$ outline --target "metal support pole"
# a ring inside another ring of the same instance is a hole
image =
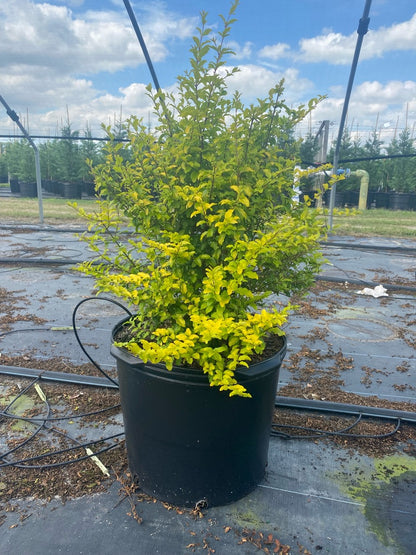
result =
[[[37,187],[37,192],[39,208],[39,219],[41,224],[45,223],[44,222],[43,209],[42,188],[41,181],[40,160],[39,151],[36,145],[26,130],[21,123],[18,116],[15,111],[11,109],[3,97],[0,94],[0,101],[5,108],[8,115],[17,125],[34,150],[35,158],[35,167]]]
[[[148,51],[143,37],[138,24],[134,13],[129,0],[123,0],[126,9],[136,35],[141,47],[144,56],[153,80],[154,85],[157,91],[160,95],[159,98],[163,111],[165,115],[170,133],[172,133],[172,128],[171,121],[164,99],[163,95],[161,93],[161,88]]]
[[[319,150],[314,158],[314,162],[317,162],[319,164],[325,164],[327,160],[327,155],[329,132],[329,120],[324,120],[321,124],[319,129],[315,137],[315,141],[318,141]],[[325,181],[325,174],[321,173],[315,176],[316,182],[316,187],[320,194],[317,199],[315,205],[318,209],[323,207],[323,191],[324,193],[323,185]]]
[[[371,0],[366,0],[366,1],[363,13],[358,25],[357,32],[358,36],[347,87],[337,140],[334,156],[332,173],[336,175],[338,168],[339,154],[348,108],[350,98],[359,57],[364,36],[367,32],[370,19],[368,18],[371,4]],[[329,228],[332,232],[333,218],[333,211],[335,202],[336,184],[334,184],[331,189],[329,211]]]
[[[41,224],[45,223],[44,222],[43,206],[42,187],[41,176],[40,161],[40,156],[39,151],[37,147],[33,141],[30,142],[34,150],[35,158],[35,170],[36,174],[37,192],[38,199],[39,219]]]
[[[326,163],[327,159],[328,142],[329,134],[329,127],[330,121],[325,119],[322,123],[317,135],[319,148],[318,158],[316,161],[322,164]]]

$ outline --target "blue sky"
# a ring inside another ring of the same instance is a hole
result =
[[[72,127],[83,131],[88,125],[94,134],[101,134],[100,125],[131,114],[151,120],[152,108],[144,89],[151,79],[122,0],[0,0],[0,93],[17,113],[32,134],[56,134],[69,115]],[[273,85],[283,77],[286,84],[286,99],[292,106],[302,103],[319,94],[328,96],[309,119],[299,126],[298,132],[302,135],[315,130],[323,119],[331,120],[331,135],[336,136],[357,35],[356,30],[366,0],[241,0],[229,41],[236,54],[229,62],[240,67],[232,86],[241,92],[247,103],[264,96]],[[406,125],[415,133],[416,103],[416,3],[412,0],[373,0],[370,12],[370,28],[364,40],[347,122],[352,132],[367,137],[377,124],[382,139],[387,142]],[[131,0],[161,86],[174,91],[176,76],[188,67],[189,47],[201,10],[207,10],[209,25],[219,25],[218,13],[227,14],[230,4],[229,0]],[[13,133],[17,130],[2,108],[0,112],[0,134]]]

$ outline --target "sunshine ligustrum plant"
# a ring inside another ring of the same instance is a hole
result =
[[[191,366],[207,374],[210,384],[233,395],[249,396],[243,386],[236,381],[235,370],[249,364],[253,356],[261,354],[271,336],[280,335],[291,305],[280,308],[269,303],[271,293],[287,295],[304,291],[310,287],[322,261],[319,245],[325,226],[310,208],[293,201],[297,143],[293,139],[293,129],[320,100],[315,98],[306,106],[291,108],[284,102],[284,82],[277,83],[265,98],[245,107],[239,93],[229,94],[229,88],[238,69],[227,66],[226,57],[232,54],[226,45],[236,7],[236,1],[227,18],[222,17],[222,30],[215,32],[207,26],[207,16],[202,12],[201,23],[193,40],[189,69],[178,79],[178,89],[169,94],[147,90],[154,103],[158,124],[152,132],[134,116],[127,123],[128,146],[109,139],[105,162],[93,169],[99,196],[97,213],[83,215],[89,219],[89,233],[84,236],[97,258],[83,264],[80,270],[94,277],[99,291],[112,293],[134,307],[135,315],[131,321],[130,338],[118,344],[146,362]]]

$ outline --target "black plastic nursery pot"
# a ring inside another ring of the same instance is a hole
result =
[[[286,340],[283,336],[283,347],[271,358],[238,371],[237,379],[251,394],[252,398],[232,397],[209,384],[206,376],[200,371],[190,368],[174,367],[170,372],[162,365],[146,364],[123,349],[112,346],[111,351],[117,361],[117,365],[129,468],[135,480],[144,492],[158,499],[175,505],[193,507],[199,502],[204,502],[208,506],[224,505],[238,500],[252,491],[264,477],[267,464],[270,433],[279,372],[286,350]],[[113,338],[123,324],[124,320],[113,329]]]
[[[37,183],[35,182],[23,182],[19,184],[20,188],[20,195],[23,197],[32,198],[36,198],[37,196]]]
[[[390,193],[386,192],[375,192],[373,193],[375,205],[376,208],[389,208],[389,201]]]
[[[20,193],[20,185],[18,179],[16,178],[12,179],[11,177],[9,184],[10,182],[10,187],[11,193],[15,194]]]
[[[389,200],[389,207],[393,210],[412,210],[412,195],[409,193],[399,193],[393,192],[395,193],[390,193]]]
[[[63,185],[63,194],[64,198],[68,198],[70,199],[77,198],[81,198],[82,196],[82,188],[80,184],[79,183],[65,182]]]

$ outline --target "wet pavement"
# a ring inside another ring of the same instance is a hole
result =
[[[119,550],[129,553],[185,554],[193,552],[227,554],[255,553],[267,548],[272,553],[280,544],[292,546],[290,553],[369,554],[415,554],[413,527],[416,519],[416,444],[409,454],[398,445],[396,452],[385,457],[365,455],[329,442],[291,441],[272,436],[269,451],[269,464],[265,478],[255,491],[234,504],[206,509],[203,518],[197,518],[184,511],[167,510],[160,502],[141,502],[137,508],[143,521],[140,525],[128,514],[128,501],[119,499],[120,484],[111,477],[105,492],[65,501],[28,499],[16,500],[17,511],[6,513],[0,529],[0,554],[86,553],[112,554]],[[366,396],[371,395],[386,400],[416,403],[416,364],[415,351],[416,329],[416,242],[397,239],[334,237],[323,248],[328,261],[313,293],[300,303],[300,310],[293,314],[287,327],[288,353],[280,372],[279,389],[292,385],[305,387],[310,379],[332,376],[339,352],[349,363],[337,369],[342,391]],[[89,256],[86,246],[78,240],[73,230],[57,230],[47,227],[21,228],[0,228],[0,261],[1,287],[11,297],[14,316],[7,333],[0,333],[0,351],[2,355],[36,357],[42,370],[42,362],[53,357],[63,357],[76,365],[87,361],[72,332],[72,314],[76,305],[93,294],[92,280],[73,270],[72,264]],[[77,324],[82,342],[100,365],[114,377],[114,362],[109,353],[110,330],[124,315],[123,309],[107,302],[89,301],[78,308]],[[110,428],[82,430],[88,436],[122,431],[122,420],[115,418]],[[382,283],[389,296],[375,298],[358,292]],[[6,374],[0,374],[0,392],[6,396]],[[42,319],[38,323],[22,318],[26,313]],[[2,488],[0,470],[0,496],[8,495]],[[7,383],[18,378],[7,376]],[[31,516],[21,519],[23,513]]]

